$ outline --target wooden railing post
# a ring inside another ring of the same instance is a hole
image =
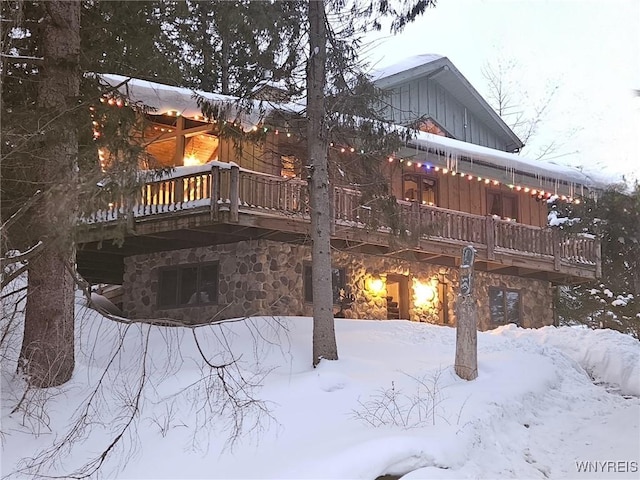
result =
[[[239,167],[236,165],[232,165],[230,175],[230,186],[229,190],[230,200],[230,222],[239,222]]]
[[[601,247],[601,243],[599,239],[598,238],[594,238],[595,245],[595,256],[596,278],[599,278],[598,279],[602,277],[602,270]]]
[[[220,198],[220,167],[215,165],[211,167],[210,197],[210,205],[211,221],[219,221],[219,205],[218,201]]]
[[[554,261],[554,270],[559,272],[561,265],[561,247],[562,237],[558,229],[553,229],[552,232],[553,251]]]
[[[495,236],[496,230],[496,222],[493,216],[487,216],[485,222],[486,233],[487,255],[488,260],[495,260],[495,250],[496,240]]]
[[[335,207],[337,196],[337,187],[330,187],[331,191],[330,212],[329,211],[330,217],[330,235],[335,235],[336,229],[336,218]]]

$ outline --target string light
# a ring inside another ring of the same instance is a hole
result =
[[[392,163],[396,161],[409,167],[414,167],[419,169],[423,168],[428,171],[442,172],[444,175],[449,174],[453,177],[458,175],[470,181],[475,178],[478,182],[483,182],[488,185],[491,184],[497,186],[501,184],[500,180],[487,178],[453,170],[435,165],[434,166],[427,163],[415,162],[402,158],[397,158],[392,155],[388,157],[388,162]],[[552,193],[520,185],[509,184],[505,184],[509,189],[529,193],[539,199],[552,197]],[[128,104],[120,98],[101,97],[99,102],[120,107]],[[255,125],[249,131],[256,132],[261,129],[262,133],[267,133],[271,131],[276,135],[280,134],[279,128]],[[580,204],[580,200],[564,195],[556,197],[570,203]],[[200,115],[194,115],[192,118],[197,121],[201,120],[210,123],[218,123],[217,119],[212,120]],[[347,150],[351,153],[355,153],[356,149],[347,145],[339,147],[339,152],[345,154]],[[93,121],[94,131],[94,138],[98,138],[102,135],[97,129],[99,126],[99,122]],[[170,110],[166,112],[168,116],[181,116],[177,110]],[[167,128],[159,128],[163,132],[172,133],[174,130]],[[292,134],[287,127],[286,136],[290,138]],[[235,127],[241,125],[235,121],[231,124]],[[330,147],[335,148],[335,142],[330,142]],[[92,106],[88,109],[94,113],[95,107]],[[359,153],[364,155],[365,151],[360,148]],[[103,154],[100,155],[101,165],[103,162]],[[223,125],[227,125],[227,121],[223,121]],[[158,131],[158,126],[153,128]]]

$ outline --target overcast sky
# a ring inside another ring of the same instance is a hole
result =
[[[529,150],[533,156],[540,146],[557,137],[563,145],[549,157],[549,161],[583,167],[587,171],[605,173],[607,177],[630,173],[640,179],[640,98],[633,98],[632,89],[640,89],[640,0],[546,0],[439,0],[436,6],[394,38],[382,33],[375,37],[374,48],[367,48],[367,58],[374,68],[387,66],[409,56],[427,53],[437,53],[448,57],[479,92],[486,97],[487,87],[481,72],[483,65],[489,62],[495,65],[498,59],[514,60],[516,64],[512,74],[533,105],[544,97],[549,87],[557,86],[558,90],[550,106],[550,112],[537,137],[530,141]]]

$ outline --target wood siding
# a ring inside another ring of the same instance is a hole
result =
[[[429,117],[434,120],[455,139],[507,152],[507,145],[481,121],[467,109],[452,95],[440,84],[436,80],[425,78],[411,80],[394,87],[385,100],[388,105],[384,110],[384,115],[390,120],[404,125],[412,123],[421,118]]]
[[[489,215],[488,206],[488,192],[498,192],[515,197],[517,205],[517,214],[516,221],[523,224],[540,227],[545,227],[547,223],[547,209],[546,202],[522,191],[518,192],[502,184],[496,186],[465,177],[443,174],[441,170],[437,173],[421,173],[437,181],[437,197],[436,206],[443,208],[481,216]],[[390,187],[392,195],[401,200],[404,200],[402,178],[404,174],[422,172],[419,168],[414,166],[408,167],[400,163],[392,163],[384,170],[390,177]]]

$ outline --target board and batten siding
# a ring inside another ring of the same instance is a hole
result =
[[[507,152],[507,145],[468,109],[465,111],[465,107],[439,83],[433,79],[423,78],[410,80],[395,86],[389,90],[386,100],[387,105],[383,109],[385,117],[394,122],[405,125],[409,124],[420,118],[429,117],[436,121],[450,135],[459,140]],[[465,126],[465,114],[466,112],[466,129]]]
[[[545,201],[539,201],[534,197],[522,191],[518,192],[503,185],[497,186],[487,185],[483,182],[469,180],[465,177],[445,175],[437,173],[431,174],[424,174],[436,180],[436,206],[467,213],[484,216],[488,215],[488,204],[487,193],[493,191],[497,191],[516,197],[518,216],[515,220],[520,223],[544,228],[547,224],[547,207]],[[390,180],[391,193],[399,199],[403,199],[403,189],[402,178],[404,173],[415,173],[419,171],[416,167],[406,167],[401,163],[387,164],[383,170]]]

